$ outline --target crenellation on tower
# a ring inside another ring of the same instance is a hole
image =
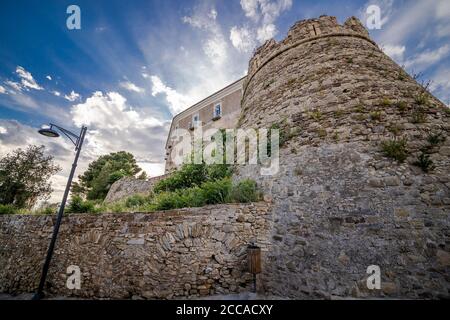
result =
[[[249,62],[249,66],[247,83],[250,82],[252,77],[258,70],[263,65],[278,55],[298,45],[306,45],[308,42],[328,37],[355,37],[366,40],[375,46],[377,45],[370,39],[368,32],[359,20],[355,17],[348,18],[343,25],[339,24],[336,17],[324,15],[318,18],[302,20],[293,25],[289,30],[287,35],[282,41],[278,42],[273,39],[266,41],[263,45],[256,49],[254,54]]]

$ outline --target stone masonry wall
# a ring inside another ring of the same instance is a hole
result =
[[[264,258],[269,248],[268,234],[271,218],[266,202],[249,204],[231,204],[144,214],[139,213],[91,215],[81,214],[64,217],[48,276],[47,290],[48,294],[89,298],[125,298],[138,297],[150,299],[159,298],[195,297],[216,294],[235,293],[252,290],[252,275],[247,272],[246,247],[252,241],[261,246]],[[33,292],[37,287],[43,262],[51,235],[54,218],[47,216],[17,215],[5,215],[0,217],[0,292],[13,293]],[[80,290],[70,290],[66,288],[67,275],[66,268],[71,265],[79,266],[82,273]]]
[[[275,295],[293,298],[321,298],[333,296],[424,298],[450,297],[450,134],[449,109],[429,93],[380,50],[357,19],[351,18],[343,25],[338,25],[334,17],[323,16],[317,19],[302,21],[292,27],[286,39],[278,43],[272,40],[259,49],[251,60],[244,96],[240,124],[244,128],[267,128],[278,122],[285,133],[285,142],[280,151],[280,171],[274,176],[261,176],[256,166],[239,166],[235,179],[250,177],[256,180],[273,200],[272,248],[267,255],[267,264],[264,270],[265,290]],[[382,152],[382,141],[406,139],[408,156],[404,164],[388,158]],[[381,269],[382,290],[368,291],[366,285],[368,265],[378,265]],[[434,164],[434,169],[427,173],[414,164],[424,149]],[[433,137],[446,138],[445,142],[431,143]]]

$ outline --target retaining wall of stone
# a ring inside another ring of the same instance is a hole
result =
[[[140,297],[150,299],[168,299],[180,297],[193,297],[250,291],[252,287],[252,275],[247,272],[246,252],[248,244],[253,241],[262,247],[263,259],[269,249],[268,232],[271,222],[268,203],[261,202],[250,204],[231,204],[143,214],[136,213],[91,215],[83,214],[64,217],[49,273],[46,291],[51,295],[71,296],[89,298],[125,298]],[[54,218],[47,216],[17,215],[0,215],[0,292],[13,293],[33,292],[37,287],[43,262],[52,232]],[[77,265],[81,271],[81,290],[69,290],[66,286],[68,276],[67,269],[70,265]]]

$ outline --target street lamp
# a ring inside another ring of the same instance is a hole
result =
[[[70,139],[75,146],[76,153],[69,177],[59,209],[56,222],[54,226],[53,233],[47,253],[46,259],[43,266],[42,273],[37,291],[33,296],[33,300],[39,300],[44,297],[43,291],[49,267],[61,222],[64,211],[65,205],[70,189],[70,188],[77,164],[81,149],[87,129],[88,127],[82,126],[79,136],[59,126],[50,123],[48,126],[37,131],[44,136],[55,138],[61,135],[55,130],[58,130],[68,138]]]

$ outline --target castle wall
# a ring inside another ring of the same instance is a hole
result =
[[[264,272],[266,292],[292,298],[321,298],[334,296],[427,298],[449,296],[450,284],[450,133],[449,113],[443,104],[429,94],[376,46],[358,20],[351,18],[343,25],[338,25],[334,17],[325,17],[299,22],[290,30],[287,38],[279,43],[272,40],[257,50],[249,65],[249,74],[245,85],[240,125],[244,128],[268,127],[278,122],[288,137],[280,152],[280,172],[274,176],[261,176],[256,166],[239,166],[235,179],[250,177],[257,180],[268,196],[273,198],[272,248],[268,255]],[[384,155],[381,146],[382,141],[406,138],[408,156],[404,164],[400,164]],[[381,290],[367,290],[366,271],[371,264],[381,267]],[[427,174],[414,164],[426,146],[435,168]],[[439,133],[447,140],[430,147],[429,136]]]
[[[251,241],[259,242],[263,258],[269,249],[268,232],[272,217],[268,212],[268,204],[261,202],[252,204],[230,204],[143,214],[133,213],[92,215],[75,214],[64,217],[47,278],[49,285],[45,290],[48,295],[88,298],[108,298],[112,299],[139,298],[155,299],[192,298],[214,294],[227,294],[251,291],[253,284],[252,275],[247,272],[247,247]],[[2,215],[0,219],[0,292],[9,293],[34,292],[37,287],[54,222],[51,216],[15,215]],[[70,290],[65,286],[68,278],[67,268],[72,265],[79,266],[81,273],[81,289]]]

